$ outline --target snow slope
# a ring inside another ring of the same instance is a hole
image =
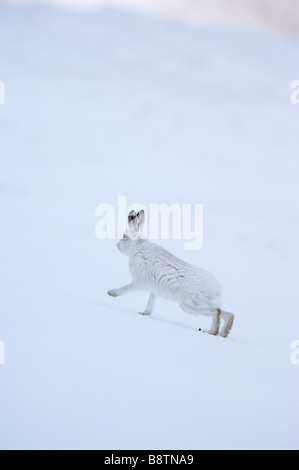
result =
[[[298,139],[299,107],[290,104],[290,82],[299,78],[295,58],[298,54],[299,40],[248,31],[194,27],[111,9],[92,14],[68,12],[33,5],[17,9],[1,4],[0,9],[0,79],[5,82],[6,104],[0,106],[0,202],[1,206],[0,297],[0,340],[5,343],[5,365],[0,365],[0,448],[5,449],[85,448],[126,449],[298,448],[299,414],[298,404],[299,366],[291,364],[291,342],[299,338],[298,295]],[[99,241],[95,236],[95,209],[101,202],[116,204],[118,195],[126,195],[128,203],[204,203],[204,246],[199,252],[183,251],[184,241],[160,241],[162,245],[185,260],[211,270],[222,283],[225,308],[235,313],[236,323],[228,340],[199,333],[196,329],[208,327],[206,318],[187,316],[176,305],[159,300],[152,318],[141,317],[136,313],[146,306],[147,296],[143,292],[111,300],[105,292],[129,281],[127,261],[117,250],[114,241]]]
[[[299,34],[299,0],[5,0],[15,4],[25,4],[32,3],[53,5],[65,8],[91,10],[109,6],[116,6],[150,13],[168,18],[176,18],[195,23],[222,24],[271,29],[278,31]]]

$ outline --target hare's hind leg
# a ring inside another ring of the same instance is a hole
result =
[[[217,335],[219,331],[220,325],[220,320],[221,310],[219,309],[212,309],[212,310],[205,308],[199,307],[201,306],[195,307],[197,306],[192,303],[182,302],[181,301],[180,306],[185,312],[190,313],[194,315],[202,313],[203,315],[207,315],[212,316],[212,324],[210,330],[204,330],[200,329],[200,331],[213,335]]]
[[[224,324],[220,332],[220,335],[224,337],[227,337],[230,332],[234,322],[234,315],[231,313],[221,310],[221,319],[225,320],[224,321]]]
[[[213,309],[212,312],[212,324],[210,330],[202,330],[202,331],[215,336],[218,334],[220,326],[220,322],[221,310],[219,309]]]

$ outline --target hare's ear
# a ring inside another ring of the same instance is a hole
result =
[[[136,212],[133,210],[129,212],[128,219],[128,226],[130,234],[133,235],[136,231],[137,226],[138,222],[138,220]]]
[[[142,230],[144,225],[145,219],[145,212],[144,210],[140,210],[136,215],[137,215],[137,218],[139,226],[139,230]]]

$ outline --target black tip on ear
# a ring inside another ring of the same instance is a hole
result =
[[[130,211],[130,212],[128,216],[128,222],[130,222],[136,218],[137,216],[135,211],[134,210]]]

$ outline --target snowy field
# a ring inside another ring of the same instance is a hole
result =
[[[263,28],[271,30],[299,34],[299,0],[6,0],[18,4],[43,4],[88,11],[109,6],[114,6],[154,14],[166,18],[176,18],[193,23],[218,24],[222,24]]]
[[[299,39],[257,31],[194,26],[111,9],[90,13],[58,10],[45,6],[27,6],[17,9],[0,3],[0,79],[5,83],[5,104],[0,106],[0,191],[1,223],[0,277],[0,340],[5,344],[5,364],[0,366],[0,449],[278,449],[299,448],[299,366],[291,363],[291,343],[299,338],[298,172],[299,138],[299,107],[290,104],[291,82],[297,79]],[[235,324],[229,339],[205,335],[196,330],[210,326],[206,318],[189,316],[174,304],[160,300],[151,318],[138,316],[137,312],[145,308],[147,295],[141,292],[112,300],[105,292],[130,281],[126,258],[117,251],[114,240],[99,241],[95,235],[95,208],[101,203],[116,204],[119,195],[126,195],[128,203],[200,203],[204,205],[204,245],[200,251],[184,251],[184,240],[162,240],[160,244],[185,260],[212,271],[222,284],[224,308],[235,313]]]

